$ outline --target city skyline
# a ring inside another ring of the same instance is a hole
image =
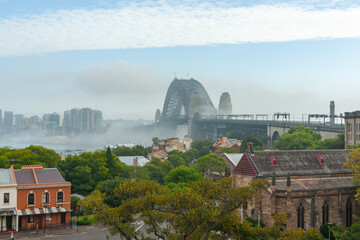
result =
[[[358,110],[360,99],[356,91],[360,86],[360,55],[360,4],[354,1],[246,1],[237,4],[230,1],[184,1],[180,2],[160,1],[75,1],[45,1],[41,0],[21,1],[2,1],[0,3],[0,43],[0,70],[3,89],[0,99],[2,112],[11,111],[29,116],[55,112],[61,114],[67,109],[89,107],[103,111],[104,119],[154,119],[156,109],[162,110],[167,89],[175,76],[184,79],[192,77],[200,82],[208,92],[213,103],[217,108],[222,92],[229,92],[232,101],[233,113],[261,113],[288,112],[299,118],[305,113],[329,113],[329,101],[334,100],[336,114]]]

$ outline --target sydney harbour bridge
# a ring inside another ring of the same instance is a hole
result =
[[[178,126],[187,126],[189,136],[195,140],[199,140],[210,139],[215,140],[220,136],[229,131],[235,131],[239,133],[244,137],[249,135],[256,136],[261,136],[268,135],[269,145],[281,135],[286,132],[292,127],[300,125],[308,126],[323,136],[323,139],[328,138],[333,138],[338,134],[344,132],[344,124],[335,123],[335,118],[339,118],[340,116],[335,115],[335,106],[333,100],[330,105],[330,114],[311,114],[301,121],[290,120],[290,113],[260,114],[233,114],[230,96],[228,93],[223,93],[220,98],[219,109],[215,108],[207,92],[200,82],[192,78],[188,79],[179,79],[175,78],[170,85],[167,92],[162,112],[158,108],[155,118],[155,128],[166,130],[168,134],[174,134]],[[319,119],[323,119],[323,122],[319,122]],[[317,121],[310,121],[315,118]]]

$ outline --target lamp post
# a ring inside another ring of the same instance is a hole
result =
[[[260,227],[261,214],[265,214],[265,210],[264,212],[262,209],[260,209],[258,215],[258,226]]]
[[[331,226],[332,224],[333,223],[329,222],[326,224],[328,225],[329,237],[328,239],[330,240],[331,238],[330,224]]]

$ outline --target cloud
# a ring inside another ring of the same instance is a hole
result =
[[[154,95],[158,95],[159,91],[153,91],[161,86],[160,92],[166,91],[166,86],[161,88],[164,82],[169,81],[158,74],[148,66],[141,66],[127,62],[120,62],[113,65],[99,65],[93,66],[82,71],[78,76],[76,81],[84,90],[93,95],[102,96],[108,96],[113,97],[114,95],[121,96],[126,96],[130,95],[133,96],[146,94],[147,96]]]
[[[175,3],[171,5],[163,1],[158,2],[129,4],[115,9],[70,10],[60,10],[56,12],[21,17],[17,16],[0,19],[0,56],[26,55],[71,50],[114,49],[210,45],[219,44],[237,44],[249,42],[278,42],[310,39],[333,38],[355,38],[360,36],[360,7],[311,9],[307,6],[291,5],[287,4],[244,6],[240,7],[206,3],[190,5]]]

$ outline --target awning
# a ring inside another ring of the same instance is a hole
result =
[[[63,207],[53,207],[49,208],[39,208],[31,209],[17,210],[17,212],[19,216],[28,215],[33,215],[46,214],[57,213],[70,212],[72,211],[68,209]]]
[[[6,216],[17,215],[17,213],[16,208],[3,208],[1,209],[0,210],[0,216]]]

